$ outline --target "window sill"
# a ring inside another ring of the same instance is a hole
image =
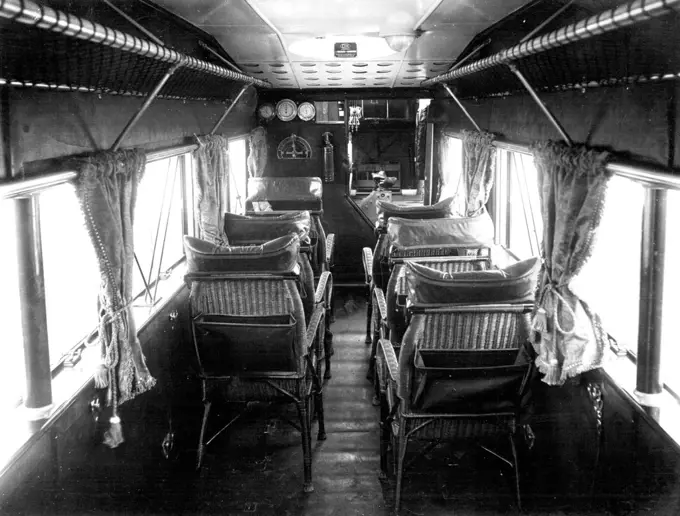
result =
[[[71,405],[78,395],[87,389],[92,388],[93,372],[99,362],[97,346],[85,348],[80,359],[74,367],[63,368],[53,377],[52,384],[53,405],[46,419],[36,423],[28,422],[26,410],[23,406],[6,410],[0,410],[3,431],[0,440],[0,480],[21,456],[49,430]],[[155,315],[165,307],[184,286],[184,277],[187,265],[183,262],[174,268],[170,276],[159,285],[158,290],[159,301],[154,306],[134,306],[132,311],[138,333],[142,331],[153,319]]]
[[[636,378],[637,373],[635,364],[627,357],[619,357],[609,361],[604,368],[606,374],[616,388],[620,390],[638,412],[649,422],[652,427],[656,428],[670,440],[680,452],[680,402],[665,389],[659,398],[659,408],[650,410],[644,407],[638,402],[635,394]]]

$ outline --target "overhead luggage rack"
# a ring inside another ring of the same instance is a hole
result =
[[[79,17],[43,6],[29,0],[0,0],[1,29],[0,34],[0,84],[72,91],[89,91],[109,94],[147,96],[173,67],[177,68],[163,86],[159,96],[163,98],[222,101],[233,97],[236,90],[245,84],[265,88],[272,87],[269,83],[206,61],[175,51],[169,48]]]
[[[451,83],[457,95],[464,98],[508,95],[525,89],[508,65],[515,65],[534,88],[540,91],[552,91],[680,79],[680,57],[677,52],[680,39],[677,29],[680,9],[680,0],[636,0],[527,40],[483,58],[475,60],[436,77],[422,81],[421,86],[429,87],[441,83]]]

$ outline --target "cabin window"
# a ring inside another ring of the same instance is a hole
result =
[[[229,202],[228,209],[229,213],[241,214],[245,214],[245,202],[247,183],[247,138],[244,136],[230,139],[228,143],[229,151],[229,170],[228,193]]]
[[[523,259],[540,255],[543,226],[541,217],[537,170],[530,154],[506,150],[501,148],[497,152],[496,187],[495,199],[497,199],[495,209],[497,215],[496,224],[498,241],[504,244],[519,258]]]
[[[455,197],[454,208],[459,215],[465,212],[465,199],[464,184],[462,181],[463,157],[463,144],[462,139],[443,134],[441,141],[441,159],[440,174],[441,186],[439,200]]]
[[[661,356],[661,377],[663,382],[676,398],[680,397],[680,377],[677,373],[677,364],[680,364],[680,345],[677,326],[677,320],[680,313],[680,292],[678,287],[680,283],[680,235],[674,227],[680,219],[680,191],[667,191],[666,238],[663,297],[662,343]]]
[[[183,237],[188,226],[183,217],[186,200],[183,191],[187,169],[188,155],[180,155],[154,161],[147,162],[144,176],[139,186],[134,223],[135,252],[138,263],[133,280],[133,289],[137,294],[145,293],[145,301],[152,304],[156,301],[156,282],[166,278],[171,270],[184,257]],[[148,286],[150,292],[144,292]]]
[[[0,328],[2,328],[2,360],[0,360],[0,411],[18,406],[21,402],[25,380],[25,374],[21,320],[18,277],[17,272],[18,265],[16,243],[16,231],[14,202],[10,200],[0,200],[0,239],[3,243],[0,255],[0,280],[2,284],[2,296],[0,296]]]
[[[98,326],[97,300],[99,294],[100,278],[98,264],[73,185],[66,184],[47,189],[39,194],[40,222],[44,276],[46,313],[50,360],[53,369],[73,348]]]
[[[571,287],[592,309],[600,315],[605,331],[615,338],[620,347],[629,350],[634,354],[637,348],[640,292],[640,269],[642,214],[644,199],[644,187],[638,183],[621,177],[614,176],[610,180],[607,191],[603,213],[592,255],[579,274],[572,282]]]

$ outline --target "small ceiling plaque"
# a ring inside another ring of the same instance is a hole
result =
[[[357,42],[336,42],[334,45],[334,54],[336,58],[357,58]]]

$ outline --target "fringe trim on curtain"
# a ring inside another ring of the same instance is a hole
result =
[[[609,154],[580,147],[570,147],[562,142],[541,142],[533,146],[532,150],[539,175],[542,214],[544,222],[543,247],[543,265],[538,286],[532,326],[536,333],[535,346],[537,354],[536,366],[545,376],[542,381],[550,385],[561,385],[569,378],[602,366],[605,358],[607,338],[598,315],[569,288],[570,281],[576,277],[592,254],[603,211],[607,182],[611,174],[605,166]]]
[[[142,150],[123,150],[114,152],[101,152],[91,156],[73,159],[71,165],[80,172],[76,185],[76,191],[85,219],[86,226],[98,259],[101,278],[101,287],[99,296],[100,314],[99,341],[101,357],[101,363],[95,374],[96,387],[107,389],[106,396],[107,405],[112,406],[112,415],[109,428],[105,434],[104,443],[114,448],[124,441],[118,409],[119,405],[153,388],[156,383],[147,368],[130,310],[132,299],[132,282],[134,258],[134,241],[133,224],[138,185],[144,173],[145,155]]]

